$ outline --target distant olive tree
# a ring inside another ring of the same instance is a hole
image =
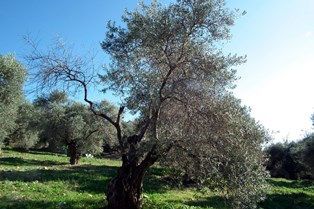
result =
[[[267,168],[269,170],[272,177],[291,179],[314,179],[314,165],[313,161],[314,153],[313,155],[314,147],[314,138],[312,133],[303,139],[295,142],[296,141],[289,142],[272,144],[265,149],[265,151],[268,155]]]
[[[18,108],[18,113],[17,118],[15,122],[16,124],[14,128],[14,130],[10,135],[9,140],[10,146],[21,148],[28,150],[30,148],[34,148],[37,143],[39,139],[38,137],[39,131],[39,130],[38,126],[40,122],[39,119],[39,114],[35,107],[29,102],[28,101],[24,101]]]
[[[8,55],[6,56],[0,55],[0,122],[0,154],[3,141],[13,130],[15,126],[15,122],[17,114],[18,107],[20,102],[23,97],[23,84],[25,80],[26,73],[26,69],[16,59],[13,55]]]
[[[67,145],[68,149],[68,153],[70,156],[70,164],[78,164],[80,157],[84,154],[91,154],[95,155],[103,152],[103,147],[106,141],[111,141],[112,135],[114,134],[110,127],[102,121],[96,116],[90,112],[88,108],[84,105],[80,103],[74,103],[71,105],[67,106],[63,120],[64,130],[64,138],[63,142]]]
[[[63,120],[65,113],[65,108],[67,104],[68,106],[69,101],[68,97],[66,93],[61,91],[53,91],[49,94],[45,94],[38,97],[34,99],[33,104],[39,113],[39,120],[38,118],[39,124],[38,126],[39,130],[39,140],[37,146],[39,148],[44,148],[50,151],[55,152],[65,152],[66,146],[62,143],[64,136],[63,131],[64,133],[64,125]]]
[[[77,102],[70,101],[65,93],[66,92],[53,91],[51,94],[42,96],[35,99],[34,104],[40,111],[40,121],[41,127],[40,144],[52,151],[67,152],[70,158],[70,164],[78,164],[79,160],[83,154],[99,154],[103,152],[104,143],[112,140],[114,134],[111,126],[110,126],[90,112],[87,106]],[[109,112],[114,110],[114,106],[107,102],[104,101],[96,106]]]
[[[77,56],[62,43],[45,52],[40,51],[36,46],[28,58],[39,84],[45,87],[65,87],[82,88],[85,100],[94,114],[102,118],[114,127],[122,162],[117,175],[109,184],[106,195],[109,209],[138,209],[142,207],[143,199],[143,181],[146,171],[156,162],[169,154],[178,162],[192,162],[193,166],[201,171],[194,174],[204,182],[214,183],[231,203],[234,208],[253,208],[265,195],[265,180],[267,176],[263,166],[263,154],[260,147],[266,138],[263,128],[252,119],[246,109],[241,107],[238,100],[234,100],[230,92],[236,79],[234,67],[244,62],[246,58],[235,55],[226,55],[219,49],[219,43],[231,37],[230,28],[234,23],[237,13],[226,8],[224,0],[179,0],[164,7],[156,1],[149,5],[140,4],[140,7],[132,12],[126,12],[122,19],[126,26],[119,27],[109,21],[106,36],[101,46],[111,57],[112,62],[105,70],[100,80],[105,84],[105,91],[110,90],[120,95],[123,100],[120,108],[113,114],[97,109],[97,104],[89,99],[88,87],[95,80],[93,64],[84,58]],[[126,109],[138,115],[135,131],[127,133],[122,125],[122,118]],[[186,163],[179,166],[188,167]],[[187,172],[193,170],[186,168]]]
[[[303,140],[299,142],[300,158],[305,168],[305,172],[304,172],[306,176],[304,177],[314,179],[314,138],[314,133],[313,133],[311,134],[303,139]]]

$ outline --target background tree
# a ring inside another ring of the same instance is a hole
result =
[[[304,163],[306,168],[308,172],[308,177],[309,177],[313,179],[314,177],[314,134],[311,134],[311,135],[307,137],[302,140],[302,145],[301,145],[303,149],[302,148],[301,158]]]
[[[269,157],[267,164],[267,169],[269,170],[272,177],[292,179],[314,179],[314,171],[313,173],[314,167],[313,161],[314,139],[313,134],[310,134],[303,139],[295,142],[293,141],[289,143],[287,142],[283,143],[279,143],[273,144],[267,147],[265,151]]]
[[[103,138],[104,143],[103,146],[103,151],[109,153],[118,151],[119,147],[119,145],[116,139],[116,131],[114,127],[107,121],[105,120],[100,120],[102,121],[102,125],[99,134],[101,134]],[[95,104],[95,110],[96,108],[98,112],[106,112],[110,117],[114,117],[115,115],[118,110],[117,106],[113,105],[113,104],[106,100],[102,100],[102,101]],[[121,125],[125,131],[125,132],[130,133],[133,129],[133,125],[132,121],[128,122],[126,122],[122,120]]]
[[[111,90],[121,95],[123,99],[123,104],[116,113],[112,115],[97,109],[95,103],[88,98],[88,86],[94,77],[88,70],[92,65],[87,63],[84,59],[76,56],[62,44],[57,45],[54,50],[43,53],[35,47],[33,52],[29,57],[37,78],[42,86],[61,86],[78,84],[83,90],[85,100],[94,114],[101,117],[112,125],[116,130],[116,135],[122,162],[117,175],[109,184],[107,191],[108,208],[120,209],[125,208],[136,209],[141,208],[142,204],[143,179],[147,170],[151,166],[159,159],[180,144],[180,132],[186,132],[179,123],[185,124],[187,118],[198,123],[190,124],[190,132],[183,138],[181,147],[189,148],[189,142],[194,144],[207,142],[216,137],[220,139],[216,145],[221,152],[214,153],[218,159],[212,162],[221,162],[222,169],[236,167],[236,161],[231,160],[231,155],[224,154],[231,152],[227,144],[234,144],[232,152],[239,152],[237,157],[248,164],[244,166],[246,173],[241,181],[260,175],[259,179],[265,178],[263,169],[260,155],[255,159],[252,152],[244,153],[250,148],[255,151],[259,150],[264,138],[258,127],[254,128],[256,124],[247,119],[241,124],[252,124],[249,128],[238,126],[236,122],[229,123],[224,120],[224,116],[232,115],[233,103],[228,106],[224,105],[220,108],[212,104],[229,104],[224,100],[236,79],[235,71],[233,67],[244,62],[244,58],[233,55],[224,55],[218,47],[220,42],[230,38],[230,26],[233,25],[236,13],[225,8],[224,0],[179,0],[165,7],[155,1],[149,6],[141,4],[139,8],[132,12],[128,12],[122,17],[126,28],[118,27],[110,23],[102,47],[112,57],[112,63],[101,78],[107,86],[104,90]],[[263,197],[263,181],[258,180],[254,186],[254,192],[248,191],[248,196],[253,198],[250,202],[243,198],[237,199],[236,191],[240,191],[240,180],[229,195],[229,199],[238,201],[233,207],[254,207],[255,202]],[[134,132],[129,135],[124,132],[121,118],[126,108],[140,116]],[[224,187],[228,181],[227,187],[232,187],[233,176],[240,176],[238,171],[233,175],[226,175],[217,179],[228,179],[224,181],[217,181],[218,186]],[[168,118],[179,127],[172,126],[164,126],[168,121],[164,118]],[[240,120],[241,116],[234,116],[234,121]],[[231,142],[235,138],[241,145]],[[221,111],[217,118],[215,111]],[[254,170],[251,177],[249,169]],[[227,172],[215,172],[219,175]],[[218,164],[211,164],[218,169]],[[248,185],[243,191],[250,189]],[[254,158],[251,162],[249,156]],[[206,160],[206,156],[201,156]]]
[[[302,158],[306,165],[309,169],[312,175],[311,176],[313,179],[314,177],[314,141],[314,132],[310,134],[308,135],[310,136],[306,136],[303,140],[304,144],[304,152],[302,156]],[[314,127],[314,112],[311,116],[311,118],[313,129]]]
[[[33,105],[38,109],[39,113],[39,119],[40,123],[39,126],[40,132],[39,137],[39,141],[37,145],[38,148],[43,148],[49,151],[65,153],[66,151],[66,146],[63,142],[64,138],[64,130],[65,132],[63,121],[65,113],[65,107],[69,104],[69,100],[65,92],[53,91],[49,94],[40,96],[34,100]]]
[[[39,117],[39,115],[34,106],[30,103],[26,101],[25,101],[19,106],[18,111],[17,118],[15,122],[16,123],[14,131],[10,134],[10,140],[9,138],[10,146],[21,148],[28,150],[29,148],[33,148],[37,143],[39,138],[38,137],[39,132],[38,125],[40,121],[38,121]]]
[[[267,169],[269,170],[272,177],[278,177],[292,179],[314,179],[314,165],[313,161],[314,157],[314,134],[310,133],[305,136],[302,140],[289,142],[272,144],[265,149],[265,151],[269,157],[267,164]],[[314,127],[314,114],[312,114],[311,119]]]
[[[3,141],[10,134],[14,127],[17,114],[18,105],[23,97],[23,84],[25,79],[26,73],[26,69],[17,61],[13,55],[8,55],[6,56],[0,55],[0,122],[1,120],[0,127],[0,154]]]
[[[284,171],[283,171],[285,155],[286,151],[286,147],[284,144],[280,143],[275,143],[277,144],[272,144],[272,145],[266,148],[265,152],[268,154],[269,158],[267,164],[267,169],[269,170],[272,177],[284,177],[286,172]]]
[[[92,114],[87,107],[80,103],[74,103],[71,105],[66,107],[66,109],[63,121],[64,127],[64,137],[63,142],[68,146],[68,152],[70,156],[70,164],[77,164],[82,154],[86,153],[93,154],[98,154],[103,152],[103,146],[106,139],[110,138],[111,133],[108,130],[108,129],[102,121],[100,121],[98,117]]]
[[[78,102],[71,102],[67,97],[65,92],[54,91],[47,96],[41,96],[34,101],[35,106],[41,110],[41,126],[40,143],[50,151],[67,152],[70,158],[70,164],[77,164],[81,156],[86,153],[91,154],[99,154],[103,152],[103,146],[105,141],[111,144],[113,132],[112,128],[89,111],[89,108]],[[109,114],[114,110],[114,106],[104,100],[103,102],[97,105],[97,108],[106,110]]]

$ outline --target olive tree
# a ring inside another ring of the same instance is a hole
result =
[[[25,79],[26,70],[16,59],[13,55],[8,55],[6,56],[0,55],[0,122],[1,120],[0,127],[0,154],[3,141],[11,132],[14,128],[17,114],[18,107],[20,102],[23,97],[23,83]]]
[[[37,97],[33,102],[34,107],[36,108],[39,114],[39,122],[38,126],[39,132],[39,140],[37,146],[39,148],[43,148],[55,152],[65,152],[66,148],[63,143],[64,137],[64,127],[63,120],[65,113],[65,109],[69,102],[66,92],[57,91],[53,91],[49,94],[45,94]]]
[[[51,94],[42,96],[35,99],[34,103],[37,108],[40,109],[40,122],[41,126],[40,143],[42,144],[52,151],[67,152],[70,158],[70,164],[78,164],[79,160],[83,154],[89,153],[90,154],[100,154],[103,150],[103,145],[105,141],[110,141],[113,135],[112,127],[107,124],[91,113],[87,107],[81,103],[70,101],[65,93],[66,92],[53,91]],[[101,108],[105,110],[109,113],[113,111],[114,106],[107,102],[104,101],[97,105],[97,109]]]
[[[314,164],[313,160],[314,156],[314,134],[311,134],[311,135],[302,140],[303,141],[299,144],[303,144],[301,146],[303,145],[303,149],[301,153],[301,157],[302,161],[306,167],[310,174],[309,175],[313,180],[314,176]]]
[[[113,134],[110,126],[103,121],[99,120],[99,118],[92,114],[86,106],[80,103],[74,103],[74,104],[67,106],[63,120],[63,130],[64,135],[63,142],[67,145],[68,149],[68,153],[70,156],[70,164],[77,164],[82,154],[99,154],[103,152],[103,146],[106,141],[111,141],[111,139]]]
[[[204,181],[212,176],[221,188],[228,188],[228,199],[237,199],[234,208],[254,207],[255,203],[263,197],[263,186],[265,175],[262,164],[261,144],[265,138],[262,130],[236,102],[231,102],[230,91],[234,86],[236,75],[234,67],[244,62],[246,58],[235,55],[225,55],[219,47],[221,42],[231,38],[230,28],[238,14],[226,8],[223,0],[179,0],[164,7],[156,1],[149,5],[140,4],[140,7],[132,12],[126,12],[122,19],[126,25],[122,28],[109,21],[107,28],[106,36],[101,46],[111,57],[111,62],[100,79],[106,84],[104,90],[111,90],[123,98],[122,104],[115,115],[97,109],[95,103],[89,99],[88,88],[95,77],[93,73],[93,65],[81,57],[76,56],[62,44],[43,53],[35,47],[29,59],[40,83],[46,86],[62,87],[69,85],[83,88],[84,98],[93,113],[110,123],[116,129],[116,139],[119,145],[122,163],[117,175],[109,184],[106,194],[109,209],[120,209],[124,208],[137,209],[142,207],[143,180],[146,172],[153,164],[175,149],[184,149],[187,153],[186,158],[196,166],[205,164],[197,164],[202,160],[208,161],[207,166],[199,169],[211,169],[211,172],[203,172]],[[135,131],[127,134],[122,127],[122,115],[127,109],[139,116]],[[198,155],[193,154],[192,149],[209,149]],[[181,155],[175,154],[176,161],[181,161]],[[241,176],[241,171],[246,174]]]
[[[314,161],[313,163],[314,155],[314,132],[308,136],[303,139],[304,143],[304,150],[302,158],[305,163],[312,172],[312,178],[314,178]],[[311,118],[313,129],[314,127],[314,112],[311,116]]]
[[[20,148],[27,150],[34,147],[37,143],[39,138],[38,139],[39,130],[38,126],[40,121],[39,120],[39,113],[36,109],[30,102],[26,101],[23,102],[23,103],[19,105],[17,118],[15,122],[16,124],[14,130],[10,135],[9,143],[12,146]]]

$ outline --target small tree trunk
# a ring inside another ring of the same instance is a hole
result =
[[[68,145],[69,152],[70,158],[70,163],[71,165],[75,165],[78,164],[80,157],[81,154],[80,153],[78,150],[78,148],[76,143],[73,139]]]

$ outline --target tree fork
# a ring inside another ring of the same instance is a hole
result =
[[[156,147],[154,145],[151,150],[147,155],[143,161],[138,165],[138,158],[130,158],[125,154],[122,155],[122,166],[119,168],[117,177],[114,178],[109,184],[108,189],[106,195],[108,204],[106,209],[126,209],[124,208],[133,209],[141,209],[143,204],[143,182],[145,174],[149,167],[155,163],[158,158],[155,152]],[[134,138],[131,136],[127,138]],[[136,150],[130,151],[133,152]]]

